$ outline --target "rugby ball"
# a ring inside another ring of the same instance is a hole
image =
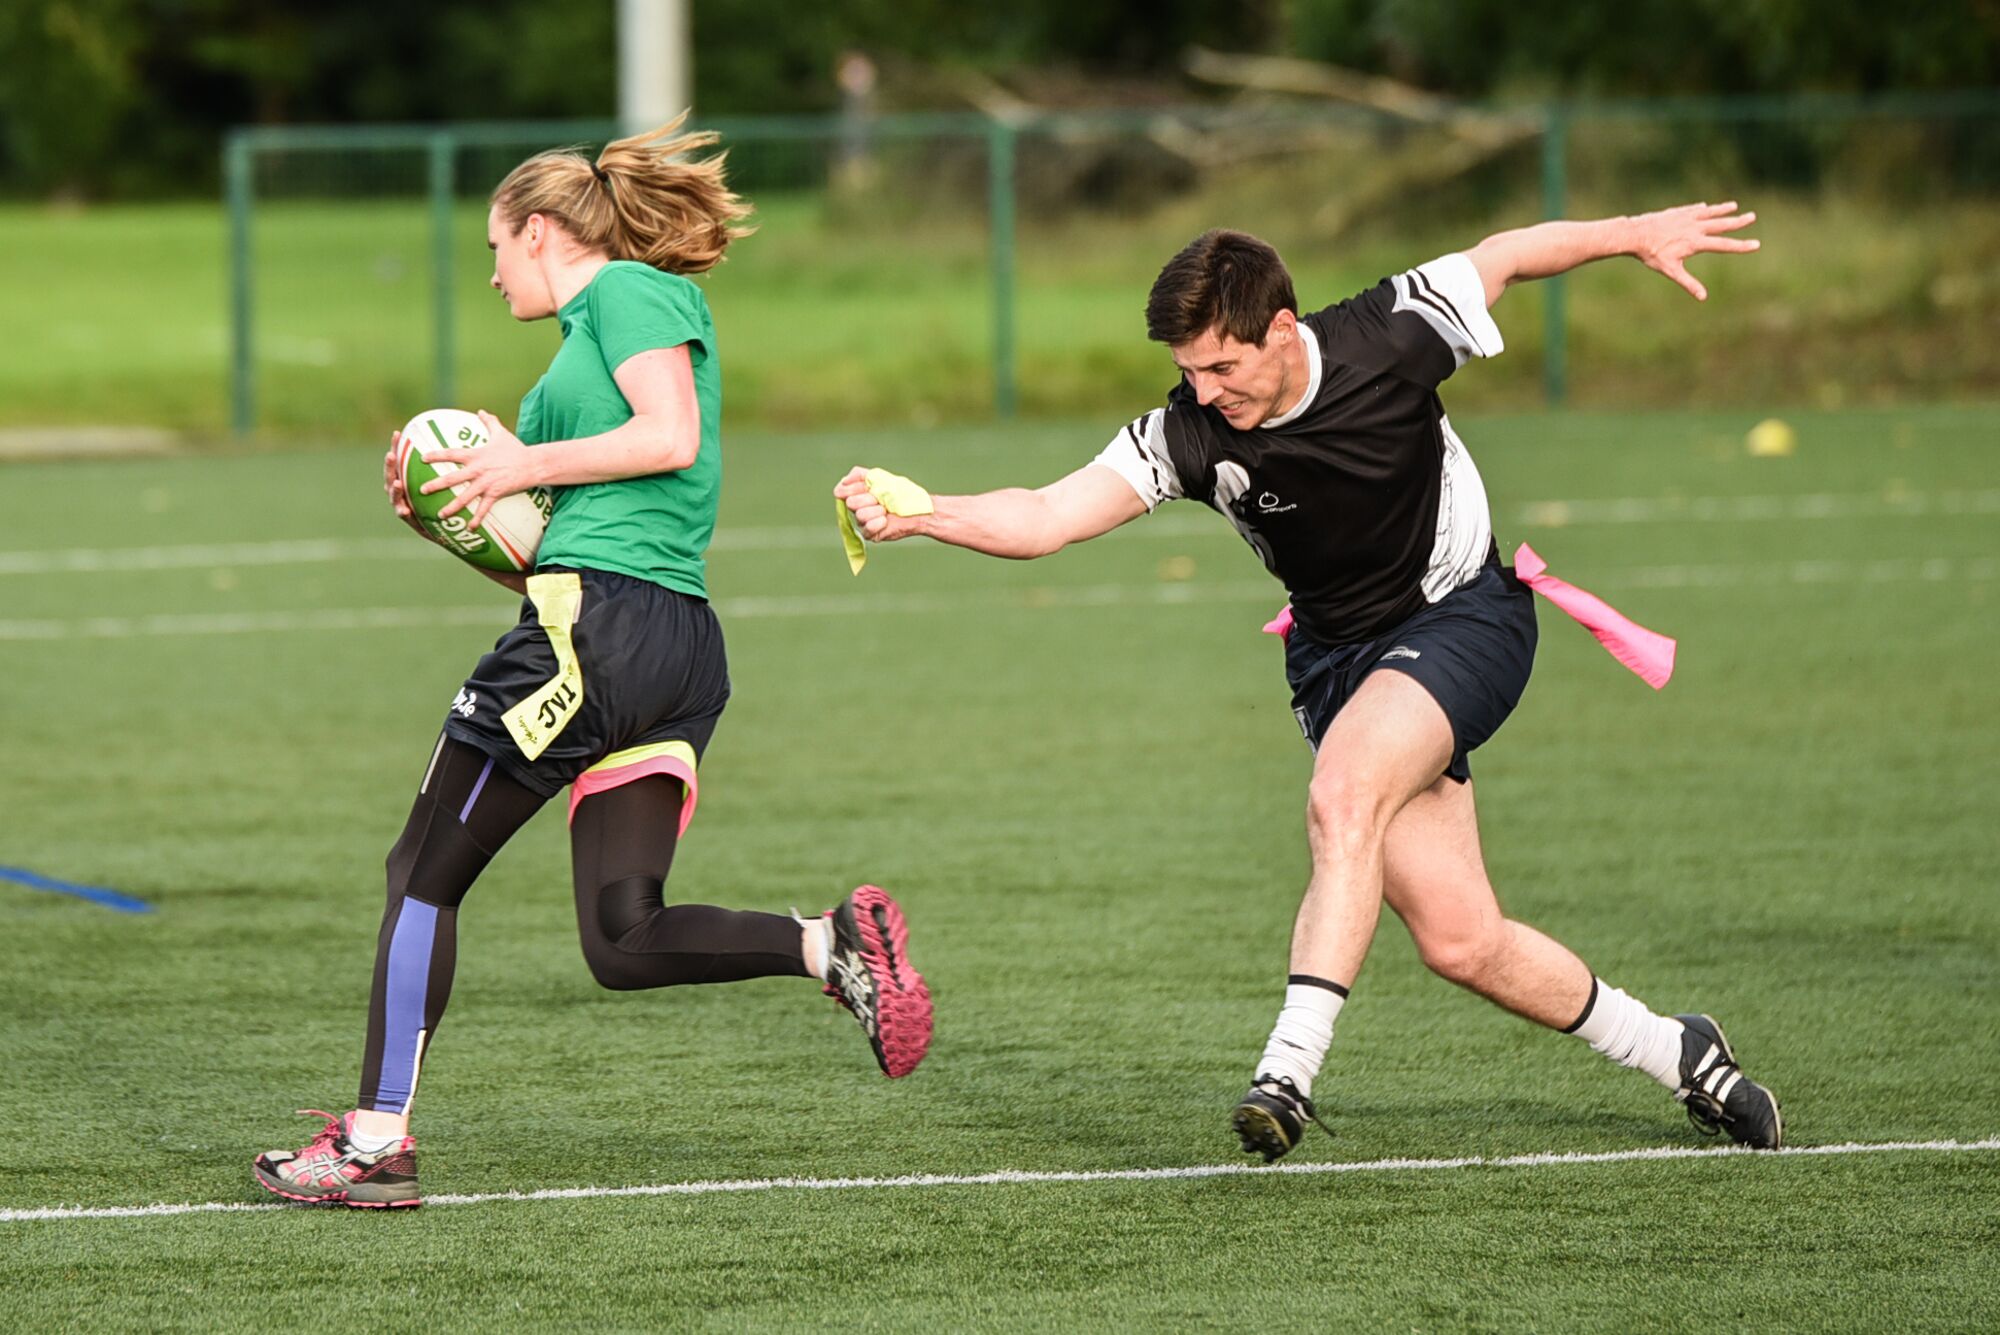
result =
[[[493,505],[482,524],[472,524],[472,506],[442,520],[438,514],[457,495],[458,487],[447,487],[424,495],[423,484],[457,471],[461,465],[427,458],[438,451],[477,448],[488,443],[486,427],[474,413],[456,409],[435,409],[418,414],[401,430],[396,467],[416,519],[433,540],[470,564],[501,572],[532,571],[536,554],[553,507],[553,495],[543,487],[507,496]]]

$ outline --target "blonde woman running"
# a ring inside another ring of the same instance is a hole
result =
[[[608,145],[594,161],[575,150],[538,153],[515,168],[494,191],[488,222],[494,285],[517,320],[557,319],[564,339],[546,373],[522,400],[515,433],[481,412],[491,440],[482,449],[429,455],[459,464],[457,502],[477,523],[497,500],[536,486],[553,489],[555,506],[531,576],[487,573],[525,598],[520,622],[480,661],[451,702],[403,833],[390,852],[357,1108],[335,1117],[302,1149],[261,1154],[253,1166],[259,1185],[290,1200],[381,1207],[420,1203],[409,1106],[452,986],[458,906],[490,859],[542,804],[568,786],[577,921],[587,965],[605,988],[630,990],[784,975],[817,978],[860,1022],[886,1075],[905,1076],[923,1059],[933,1027],[928,989],[907,958],[907,924],[893,898],[867,885],[820,919],[665,902],[663,889],[678,841],[697,808],[698,766],[730,693],[723,638],[704,583],[704,554],[715,526],[721,471],[721,378],[715,330],[701,288],[687,278],[718,265],[750,210],[725,184],[721,154],[696,162],[685,155],[715,142],[712,133],[677,134],[680,122]],[[397,515],[413,523],[409,502],[387,460],[384,481]]]

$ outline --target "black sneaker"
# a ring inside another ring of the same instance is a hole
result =
[[[1331,1135],[1332,1131],[1319,1117],[1311,1100],[1300,1092],[1290,1077],[1259,1075],[1234,1112],[1231,1124],[1246,1154],[1261,1154],[1266,1163],[1274,1162],[1296,1146],[1308,1121],[1318,1124]]]
[[[1674,1096],[1684,1103],[1692,1123],[1705,1134],[1714,1135],[1726,1131],[1734,1141],[1756,1148],[1778,1149],[1782,1142],[1783,1129],[1781,1108],[1774,1093],[1745,1077],[1719,1024],[1707,1014],[1675,1016],[1684,1027],[1679,1087]]]

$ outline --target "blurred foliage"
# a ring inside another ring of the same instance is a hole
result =
[[[1468,96],[1915,90],[2000,83],[2000,0],[1930,0],[1889,12],[1860,0],[1649,0],[1634,5],[1577,5],[1554,0],[1252,0],[1231,6],[1164,0],[1142,7],[1110,0],[1023,0],[1011,6],[970,8],[940,0],[848,0],[776,11],[761,0],[691,0],[700,109],[714,114],[825,111],[838,102],[833,69],[843,50],[866,50],[887,70],[943,73],[884,86],[885,103],[939,105],[964,92],[954,70],[1002,78],[1067,70],[1080,94],[1106,79],[1169,101],[1215,95],[1181,81],[1180,54],[1193,43],[1228,51],[1289,52]],[[616,109],[614,0],[556,6],[525,0],[339,0],[308,7],[277,0],[8,0],[0,6],[0,189],[13,196],[123,197],[205,194],[213,190],[219,134],[231,124],[606,117]]]
[[[1985,87],[2000,81],[2000,4],[1992,0],[1931,0],[1891,7],[1854,0],[1631,0],[1618,4],[1576,4],[1569,0],[1284,0],[1281,40],[1292,54],[1405,79],[1425,87],[1462,96],[1526,94],[1602,95],[1788,93],[1802,90],[1855,92]]]

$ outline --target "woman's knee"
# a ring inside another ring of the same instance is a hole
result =
[[[645,936],[662,909],[663,883],[658,877],[628,876],[600,887],[583,901],[586,918],[581,935],[584,956],[593,976],[600,985],[611,990],[639,990],[660,985],[630,947],[636,937]]]
[[[595,981],[605,989],[619,991],[645,990],[657,986],[657,982],[636,971],[630,958],[609,943],[585,941],[583,949],[587,965]]]

